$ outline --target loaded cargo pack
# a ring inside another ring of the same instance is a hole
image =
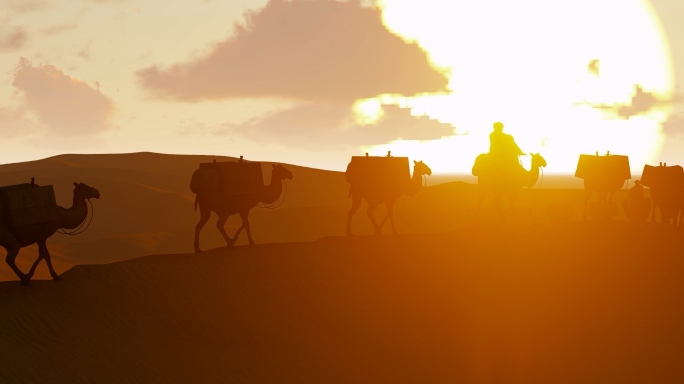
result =
[[[199,168],[193,175],[191,183],[191,189],[196,193],[201,193],[202,190],[208,188],[223,195],[242,195],[259,193],[263,190],[264,184],[261,162],[222,162],[200,163]]]
[[[659,166],[644,165],[644,167],[640,181],[645,186],[652,188],[656,188],[663,187],[680,189],[684,188],[684,168],[678,165],[672,166],[661,165]]]
[[[362,186],[377,189],[382,189],[387,188],[393,190],[401,190],[410,180],[410,170],[408,157],[353,156],[349,164],[345,173],[345,178],[347,182],[353,185]]]
[[[56,200],[53,185],[39,186],[26,183],[0,187],[0,202],[2,205],[3,216],[6,224],[10,227],[14,228],[28,225],[44,223],[58,220]]]
[[[631,179],[631,174],[628,156],[620,155],[605,155],[605,156],[581,154],[578,161],[575,176],[582,179],[597,179],[609,177],[621,180],[627,180]]]

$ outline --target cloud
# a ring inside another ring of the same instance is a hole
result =
[[[49,0],[4,0],[3,5],[11,11],[19,13],[31,12],[40,10],[45,9],[52,5],[52,2]]]
[[[417,140],[428,140],[437,139],[455,134],[452,125],[438,122],[425,116],[412,116],[409,110],[392,105],[384,107],[384,116],[378,123],[371,125],[361,125],[356,122],[350,105],[307,103],[288,110],[278,112],[237,125],[233,124],[225,126],[222,130],[213,130],[214,134],[229,134],[238,135],[259,142],[274,142],[292,147],[323,150],[338,148],[348,148],[366,145],[384,144],[396,139]],[[193,128],[197,128],[201,132],[206,133],[208,127],[196,124],[183,126],[186,133]]]
[[[587,70],[593,75],[597,77],[599,76],[600,70],[600,61],[597,59],[595,59],[590,61],[587,67]]]
[[[61,24],[55,25],[41,29],[41,32],[46,35],[53,35],[68,32],[77,28],[79,26],[78,25],[74,23],[72,24]]]
[[[28,119],[25,109],[23,108],[0,107],[0,137],[5,138],[13,138],[28,135],[37,131],[38,128],[35,123]]]
[[[10,51],[17,50],[23,47],[27,41],[27,33],[23,28],[19,27],[15,27],[8,31],[0,28],[0,52],[5,51]]]
[[[679,89],[675,94],[671,101],[672,103],[672,112],[667,121],[662,124],[663,133],[669,138],[676,138],[680,139],[684,138],[684,94]]]
[[[679,113],[671,116],[667,121],[662,124],[663,133],[670,138],[684,138],[684,113]]]
[[[22,93],[26,107],[36,115],[38,119],[50,133],[60,136],[81,136],[99,133],[111,128],[110,121],[114,111],[114,102],[99,91],[82,82],[67,75],[59,69],[52,65],[33,66],[27,59],[22,57],[16,69],[12,85]]]
[[[447,91],[447,76],[431,66],[426,54],[416,43],[409,43],[388,31],[382,23],[380,9],[364,7],[357,1],[346,2],[323,0],[271,0],[261,11],[246,13],[246,24],[235,26],[235,35],[227,40],[216,45],[203,57],[165,69],[154,66],[140,70],[137,74],[141,85],[157,97],[186,101],[240,97],[280,97],[314,101],[341,101],[346,102],[388,93],[411,95],[419,93]]]
[[[656,107],[670,103],[672,100],[659,99],[655,94],[643,90],[643,89],[639,84],[635,85],[635,90],[629,103],[625,104],[590,104],[592,107],[610,112],[620,118],[624,119],[628,119],[635,116],[647,113]]]

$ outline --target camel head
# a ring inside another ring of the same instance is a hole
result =
[[[547,163],[545,159],[538,153],[531,153],[531,163],[533,167],[546,167]]]
[[[272,172],[272,180],[281,180],[285,179],[292,180],[293,176],[292,172],[287,169],[281,165],[279,164],[273,164],[272,167],[273,167]]]
[[[419,175],[426,175],[430,176],[431,174],[431,170],[426,164],[421,161],[415,161],[414,159],[414,175],[418,174]]]
[[[100,195],[98,190],[87,185],[83,183],[78,183],[74,182],[75,189],[74,190],[74,195],[82,197],[86,199],[95,198],[99,199]]]

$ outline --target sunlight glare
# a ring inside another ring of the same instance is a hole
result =
[[[380,0],[384,23],[391,31],[422,46],[436,66],[449,68],[451,75],[449,85],[453,92],[447,95],[422,95],[409,98],[377,98],[383,104],[400,104],[412,108],[414,116],[422,114],[453,125],[459,135],[438,140],[418,141],[397,140],[388,144],[363,149],[373,153],[401,153],[430,162],[435,172],[469,172],[475,157],[488,150],[488,135],[495,120],[505,122],[505,132],[513,134],[524,152],[539,152],[546,158],[550,172],[574,172],[579,154],[597,152],[629,155],[632,169],[640,171],[644,163],[655,161],[663,141],[661,125],[671,113],[668,101],[673,95],[673,73],[668,43],[655,13],[646,0],[578,0],[562,3],[545,0],[493,0],[444,2],[440,0]],[[637,84],[663,102],[629,116],[619,116],[618,107],[630,105]],[[598,65],[598,77],[588,68],[593,59]]]

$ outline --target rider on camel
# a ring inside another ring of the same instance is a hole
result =
[[[503,132],[503,123],[497,121],[493,126],[493,132],[489,134],[490,144],[489,155],[490,159],[490,163],[500,170],[517,169],[518,167],[522,168],[519,162],[518,156],[527,155],[519,148],[512,135]]]

